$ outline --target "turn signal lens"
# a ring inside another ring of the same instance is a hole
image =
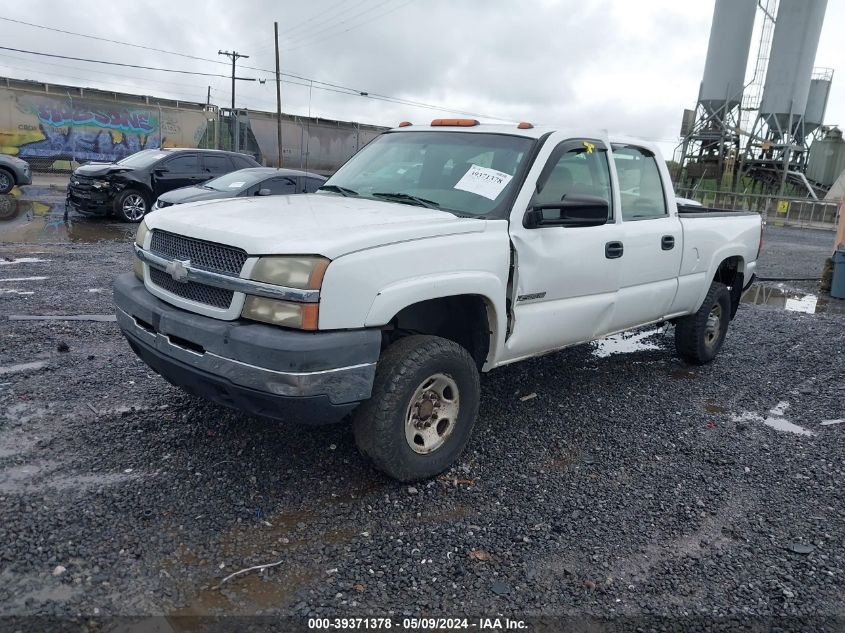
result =
[[[275,325],[306,330],[316,330],[318,324],[319,308],[318,304],[305,304],[247,295],[241,315],[242,317]]]

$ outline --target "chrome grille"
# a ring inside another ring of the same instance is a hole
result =
[[[223,309],[229,308],[233,298],[233,292],[228,290],[194,282],[185,283],[176,281],[167,273],[150,266],[149,270],[152,283],[173,294],[185,299]]]
[[[159,230],[153,230],[150,251],[158,255],[170,259],[190,260],[192,266],[229,275],[238,276],[247,258],[246,252],[237,248],[178,235]]]

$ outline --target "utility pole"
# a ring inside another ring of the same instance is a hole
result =
[[[280,69],[279,45],[278,32],[278,22],[274,22],[275,44],[275,70],[277,105],[277,149],[278,153],[277,160],[277,165],[280,169],[283,163],[282,134],[281,102]]]
[[[235,110],[235,93],[236,71],[236,61],[240,58],[249,58],[249,56],[240,54],[236,51],[231,52],[219,50],[217,55],[224,55],[228,57],[232,60],[232,69],[231,82],[232,80],[231,116],[233,131],[233,151],[239,151],[239,122]]]

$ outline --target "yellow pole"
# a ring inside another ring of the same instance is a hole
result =
[[[841,248],[845,248],[845,196],[840,205],[838,216],[838,226],[834,243],[834,251]]]

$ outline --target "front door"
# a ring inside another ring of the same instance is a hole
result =
[[[620,275],[613,330],[618,331],[655,321],[668,314],[677,291],[683,246],[682,227],[676,213],[670,213],[667,202],[666,184],[669,174],[662,175],[654,153],[646,148],[627,144],[613,146],[613,158],[619,183],[622,221],[622,241],[624,245],[623,265]]]
[[[153,178],[154,192],[156,196],[177,188],[201,183],[207,178],[201,175],[197,154],[182,154],[166,160],[153,171]]]
[[[598,196],[607,200],[609,208],[607,223],[597,226],[542,226],[528,229],[522,220],[527,207],[520,205],[522,194],[511,218],[510,229],[512,242],[515,248],[510,330],[503,360],[507,362],[548,350],[594,339],[611,331],[615,300],[622,263],[619,250],[622,228],[617,222],[613,201],[607,142],[597,139],[568,139],[555,144],[538,177],[536,189],[528,202],[528,208],[561,201],[571,194]]]

